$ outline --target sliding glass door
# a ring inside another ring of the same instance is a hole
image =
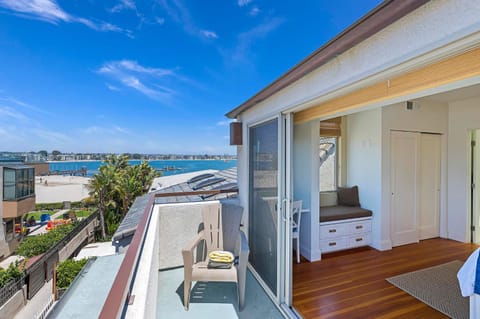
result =
[[[291,183],[291,151],[292,117],[288,113],[249,128],[249,230],[250,263],[258,277],[263,281],[266,289],[270,292],[276,303],[284,309],[288,309],[291,305],[292,252],[291,237],[291,216],[290,212],[292,188]]]
[[[276,297],[277,294],[278,282],[278,264],[277,259],[278,247],[278,230],[279,212],[278,208],[279,180],[278,161],[279,163],[278,140],[278,118],[274,119],[249,128],[249,230],[250,262],[257,273]]]

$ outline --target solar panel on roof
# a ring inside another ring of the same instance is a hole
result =
[[[217,183],[224,181],[225,181],[225,178],[221,178],[217,177],[218,178],[213,178],[203,181],[200,182],[193,187],[192,188],[193,190],[197,190],[201,188],[216,184]]]
[[[232,182],[230,183],[224,184],[216,186],[217,187],[212,188],[212,190],[227,190],[236,191],[238,190],[238,186],[237,183]],[[204,199],[209,198],[218,194],[209,194],[207,195],[202,195],[201,198]]]
[[[209,178],[214,176],[214,174],[208,173],[204,174],[202,174],[194,177],[188,180],[187,183],[194,183],[204,179]]]

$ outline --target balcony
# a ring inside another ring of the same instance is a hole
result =
[[[3,218],[14,218],[19,217],[28,212],[35,210],[35,203],[36,199],[35,195],[21,199],[8,201],[4,200],[3,203]]]
[[[155,204],[155,196],[150,196],[142,217],[107,297],[99,318],[114,318],[123,313],[123,318],[134,318],[138,317],[147,318],[209,318],[216,317],[220,312],[224,318],[283,318],[281,313],[267,295],[259,283],[251,272],[247,271],[245,307],[240,312],[238,308],[237,290],[235,283],[197,282],[193,284],[189,311],[185,310],[183,304],[183,262],[181,252],[182,248],[195,236],[198,226],[202,219],[202,211],[207,205],[220,204],[219,200],[185,203]]]
[[[220,313],[222,318],[283,318],[282,314],[274,304],[251,272],[247,270],[244,308],[239,312],[238,305],[237,287],[235,283],[211,282],[193,282],[189,310],[184,310],[183,297],[184,268],[181,251],[197,234],[203,210],[213,205],[220,205],[219,197],[238,192],[230,189],[193,191],[178,193],[150,194],[137,198],[115,235],[113,240],[118,254],[98,257],[89,262],[89,266],[84,269],[66,293],[49,314],[49,318],[216,318]]]

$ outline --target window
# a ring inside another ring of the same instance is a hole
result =
[[[16,168],[4,167],[3,172],[3,200],[16,200],[20,199],[34,195],[34,169],[25,167],[20,168]]]
[[[320,137],[319,149],[320,163],[320,167],[319,171],[320,177],[320,192],[336,191],[337,185],[337,159],[338,137]]]

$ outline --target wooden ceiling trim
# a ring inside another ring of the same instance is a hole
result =
[[[328,116],[338,113],[351,111],[367,105],[380,102],[437,87],[443,85],[478,76],[480,76],[480,47],[418,69],[403,74],[390,79],[369,86],[301,111],[295,113],[295,123],[301,123]]]

